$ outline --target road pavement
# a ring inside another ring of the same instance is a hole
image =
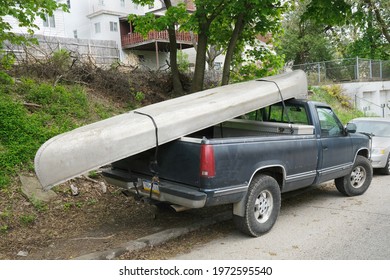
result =
[[[233,232],[227,236],[203,245],[186,254],[179,255],[174,259],[191,260],[213,259],[223,260],[242,259],[253,260],[257,259],[272,260],[390,260],[390,176],[375,175],[370,187],[364,195],[355,197],[346,197],[341,195],[332,184],[323,185],[316,188],[311,188],[298,194],[283,195],[280,215],[274,227],[269,233],[257,238],[249,237],[237,231]]]

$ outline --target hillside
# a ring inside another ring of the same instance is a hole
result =
[[[56,199],[48,203],[25,197],[20,190],[21,184],[19,176],[33,174],[33,158],[40,145],[53,136],[79,126],[118,114],[137,107],[170,98],[170,82],[167,74],[148,72],[122,71],[118,69],[87,69],[90,73],[86,77],[73,73],[44,76],[45,71],[35,69],[34,73],[15,69],[12,80],[0,82],[0,247],[0,259],[53,259],[57,258],[68,259],[95,249],[98,243],[100,248],[110,247],[123,240],[130,240],[162,229],[173,224],[187,223],[206,214],[200,210],[196,214],[165,212],[163,218],[155,219],[155,208],[121,194],[119,190],[109,186],[102,188],[100,183],[101,179],[98,173],[92,173],[87,176],[77,178],[54,188]],[[353,110],[349,102],[336,87],[314,89],[311,98],[329,103],[337,110],[344,123],[360,113]],[[71,185],[78,187],[79,195],[72,195]]]

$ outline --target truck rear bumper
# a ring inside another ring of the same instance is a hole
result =
[[[142,179],[130,175],[127,172],[115,169],[103,170],[102,174],[109,185],[110,184],[119,187],[136,195],[143,197],[148,197],[154,200],[176,204],[189,208],[201,208],[205,206],[207,199],[207,194],[194,188],[172,182],[167,182],[163,180],[159,182],[158,187],[149,189],[145,189]]]

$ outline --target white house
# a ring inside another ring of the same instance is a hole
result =
[[[143,38],[140,34],[133,32],[132,28],[127,19],[128,14],[137,14],[142,15],[146,13],[152,12],[158,15],[165,13],[165,6],[162,0],[155,0],[153,5],[141,6],[134,3],[130,0],[57,0],[58,2],[67,4],[69,9],[69,13],[58,10],[54,12],[53,16],[49,16],[44,20],[40,18],[36,19],[35,24],[39,27],[34,33],[39,35],[92,40],[110,40],[116,42],[119,50],[121,61],[125,62],[134,63],[141,62],[151,68],[159,68],[164,67],[169,59],[168,32],[150,32],[148,38]],[[181,31],[178,35],[178,41],[181,49],[193,48],[192,41],[189,35]],[[27,29],[19,27],[16,19],[8,15],[6,19],[12,26],[15,33],[27,34]],[[194,5],[192,0],[184,0],[189,10],[194,9]]]

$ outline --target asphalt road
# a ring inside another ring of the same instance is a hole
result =
[[[257,259],[270,260],[390,260],[390,176],[375,175],[370,187],[364,195],[355,197],[344,197],[334,187],[329,185],[308,189],[299,194],[291,194],[282,196],[282,205],[280,215],[273,229],[267,234],[257,238],[249,237],[236,231],[223,238],[214,240],[193,250],[187,254],[179,255],[174,259],[191,260],[234,260],[253,260]]]

